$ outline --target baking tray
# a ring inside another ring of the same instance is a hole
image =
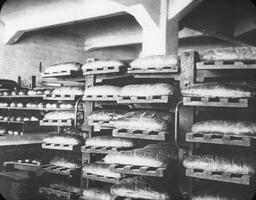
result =
[[[41,168],[43,172],[51,173],[56,174],[64,175],[69,176],[73,176],[79,174],[80,174],[80,168],[76,168],[74,169],[58,166],[51,164],[44,164],[46,165],[41,165]]]
[[[22,160],[12,161],[4,162],[3,165],[5,167],[12,167],[12,168],[24,171],[30,171],[37,172],[41,170],[41,166],[36,164],[31,161],[33,160],[27,159],[26,160]]]
[[[157,74],[173,73],[177,73],[179,71],[179,67],[177,66],[165,66],[161,67],[149,67],[141,69],[142,68],[133,68],[129,67],[128,70],[128,74],[154,74],[159,73]]]
[[[94,174],[88,173],[83,173],[83,178],[85,178],[96,181],[110,183],[115,184],[120,183],[118,182],[122,179],[120,178],[107,177]]]
[[[55,77],[70,76],[78,76],[82,74],[82,70],[78,71],[72,70],[63,70],[59,71],[56,71],[48,73],[41,73],[41,77],[46,78],[51,77]]]
[[[249,69],[256,69],[256,61],[204,61],[196,63],[196,66],[198,70],[225,70],[230,69],[234,70]]]
[[[64,144],[47,143],[42,143],[42,148],[45,149],[59,150],[72,151],[76,151],[80,150],[80,147],[82,146],[78,145]]]
[[[79,194],[77,193],[72,193],[69,191],[63,189],[55,188],[40,187],[39,189],[39,193],[43,194],[44,195],[50,196],[50,197],[52,196],[54,200],[57,196],[57,198],[68,200],[74,200],[78,199]]]
[[[112,135],[115,137],[132,138],[143,139],[148,140],[152,140],[165,141],[166,135],[169,132],[161,131],[154,131],[138,130],[120,129],[113,129]]]
[[[110,95],[84,95],[83,98],[84,101],[112,101],[116,102],[118,100],[118,96]]]
[[[73,125],[73,121],[75,121],[70,119],[68,120],[52,120],[42,119],[44,120],[40,120],[40,126],[59,126],[57,127],[64,126],[69,127]]]
[[[162,95],[163,96],[157,95],[155,96],[119,96],[117,102],[118,103],[123,103],[127,104],[136,103],[168,103],[170,98],[170,96]]]
[[[186,169],[186,176],[203,179],[205,179],[217,181],[232,183],[246,185],[250,185],[250,183],[251,175],[238,174],[234,174],[227,172],[217,172],[205,170],[197,169],[188,169],[190,168]]]
[[[48,95],[44,95],[43,98],[45,100],[52,100],[67,101],[74,101],[79,98],[83,96],[82,95],[78,95],[64,94],[46,94]]]
[[[96,120],[93,121],[91,120],[88,121],[89,126],[95,126],[100,127],[106,129],[112,129],[114,128],[110,125],[110,121]]]
[[[114,173],[115,172],[123,174],[128,174],[144,176],[162,177],[164,176],[164,171],[167,169],[160,167],[160,168],[144,166],[129,165],[115,164],[111,164],[110,167],[110,171],[111,169]]]
[[[228,145],[245,146],[250,147],[251,145],[251,138],[247,136],[233,135],[227,135],[216,133],[187,133],[186,136],[186,140],[187,142],[204,143],[215,144]]]
[[[200,97],[191,97],[185,96],[187,97],[183,97],[183,105],[188,106],[197,106],[216,107],[238,107],[247,108],[249,104],[249,99],[245,98],[218,98]]]
[[[82,146],[81,148],[81,152],[84,153],[88,153],[101,154],[105,154],[114,153],[118,151],[123,150],[123,148],[107,147],[101,146],[103,147],[87,146]]]
[[[85,69],[84,71],[83,69],[83,75],[93,75],[102,74],[119,73],[123,73],[125,72],[127,67],[123,66],[120,67],[116,66],[104,66],[106,67],[101,67],[93,68],[95,67]]]

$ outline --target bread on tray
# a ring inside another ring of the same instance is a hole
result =
[[[64,62],[66,63],[61,63],[52,65],[46,68],[44,72],[47,73],[59,72],[60,73],[64,71],[64,72],[67,71],[79,71],[81,70],[81,66],[83,66],[79,63],[75,62]]]
[[[84,88],[79,86],[68,86],[64,87],[61,87],[57,88],[52,91],[52,95],[75,95],[82,96],[84,92]]]
[[[61,167],[73,169],[80,168],[81,166],[74,158],[64,157],[66,158],[62,157],[56,156],[58,157],[53,157],[55,158],[51,159],[49,163],[53,165],[59,166]]]
[[[98,163],[91,163],[89,164],[85,164],[83,168],[83,174],[92,174],[100,176],[115,178],[121,178],[121,174],[119,173],[113,172],[109,169],[109,165],[108,164]]]
[[[132,140],[120,138],[109,136],[95,136],[97,137],[92,137],[87,139],[85,143],[85,146],[101,147],[105,147],[122,148],[129,148],[133,147],[134,144],[133,144]]]
[[[174,146],[173,146],[168,143],[162,142],[163,143],[150,144],[142,148],[131,150],[115,152],[116,153],[111,153],[105,156],[104,161],[105,163],[112,164],[134,165],[137,166],[146,166],[159,168],[160,167],[167,167],[171,159],[172,160],[177,160],[177,152]]]
[[[255,172],[255,166],[254,162],[246,158],[238,157],[226,157],[214,155],[195,155],[184,158],[183,165],[185,168],[194,169],[198,169],[210,171],[221,172],[227,172],[237,174],[254,174]]]
[[[243,61],[256,60],[256,48],[254,47],[227,47],[229,48],[224,48],[210,49],[202,53],[201,58],[202,60],[211,61]]]
[[[74,145],[82,145],[84,144],[84,140],[82,136],[75,134],[52,134],[50,135],[49,135],[45,138],[43,140],[44,143],[59,144],[63,144],[63,145],[67,144]]]
[[[44,115],[44,120],[68,120],[75,119],[75,112],[73,111],[51,111],[53,112],[49,112]]]
[[[122,117],[118,119],[111,121],[110,120],[110,125],[116,128],[121,129],[141,130],[156,131],[164,131],[168,130],[169,126],[169,124],[172,120],[173,119],[172,115],[168,112],[153,111],[145,110],[141,110],[137,111],[132,111],[127,113]]]
[[[73,193],[79,194],[80,192],[80,188],[70,185],[66,183],[62,182],[63,183],[52,183],[50,184],[50,188],[57,190],[59,190],[63,191],[63,190],[68,192]]]
[[[168,200],[170,199],[169,195],[165,192],[161,186],[154,184],[153,183],[146,180],[141,179],[137,177],[133,177],[135,178],[130,178],[122,180],[121,182],[111,187],[111,194],[118,196],[131,198],[138,199],[158,200]]]
[[[84,189],[82,193],[82,197],[87,200],[115,200],[116,198],[116,196],[111,194],[110,191],[104,188],[103,189],[101,188],[102,189],[96,188],[86,188],[88,189]]]
[[[191,200],[242,200],[244,199],[240,197],[240,195],[235,194],[228,192],[221,192],[213,191],[211,192],[207,191],[205,192],[199,192],[193,195]]]
[[[174,94],[175,88],[175,87],[169,84],[163,83],[158,83],[154,84],[135,84],[129,85],[122,87],[121,91],[120,92],[120,96],[142,96],[170,96]]]
[[[106,67],[120,67],[125,66],[125,63],[120,60],[96,60],[94,61],[88,62],[83,65],[82,67],[83,71],[86,71],[88,69],[94,69]]]
[[[238,135],[252,136],[256,136],[256,124],[255,122],[243,121],[220,120],[208,120],[206,121],[201,121],[194,124],[193,124],[191,129],[193,133],[217,133],[221,134]]]
[[[101,86],[95,86],[87,88],[84,92],[84,96],[93,96],[104,95],[102,96],[110,95],[114,96],[114,97],[119,95],[121,88],[121,87],[110,85],[103,85]]]
[[[118,119],[122,117],[126,114],[128,113],[128,111],[117,109],[99,109],[94,111],[89,114],[88,119],[90,121],[102,121],[107,122]]]
[[[217,97],[228,98],[244,98],[255,97],[256,95],[256,88],[254,87],[246,86],[246,85],[231,83],[233,84],[226,83],[222,83],[210,82],[212,83],[208,83],[194,84],[189,86],[185,89],[182,90],[182,94],[183,96],[196,97],[206,97],[213,98]]]
[[[132,62],[130,64],[130,68],[135,69],[149,69],[168,67],[177,67],[178,63],[178,57],[175,55],[167,55],[169,56],[161,55],[154,55],[156,56],[151,56],[143,57],[136,59]]]

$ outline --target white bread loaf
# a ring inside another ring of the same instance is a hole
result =
[[[85,164],[83,168],[83,173],[89,174],[93,174],[106,177],[117,178],[121,178],[121,174],[119,173],[113,172],[109,169],[109,165],[108,164],[96,163],[92,163],[88,164]]]
[[[96,110],[89,114],[88,119],[90,121],[110,121],[118,119],[122,117],[126,114],[128,113],[128,111],[117,109],[99,109],[101,110]]]
[[[130,63],[131,68],[138,69],[152,68],[165,67],[176,67],[178,64],[178,57],[175,55],[167,55],[169,56],[161,55],[154,55],[156,56],[152,56],[142,57],[134,60],[134,61]]]
[[[183,96],[202,97],[208,97],[212,98],[216,97],[231,98],[242,98],[255,97],[256,95],[256,88],[251,87],[244,85],[238,84],[232,83],[234,84],[224,83],[217,83],[213,82],[211,83],[193,84],[182,90],[181,92]]]
[[[84,144],[84,140],[81,135],[74,134],[68,133],[70,134],[54,134],[50,135],[43,139],[44,144],[45,143],[62,144],[78,145],[82,145]]]
[[[87,146],[100,147],[107,147],[122,148],[126,148],[133,147],[133,143],[132,140],[127,139],[119,138],[108,136],[96,136],[98,137],[93,137],[89,138],[85,141],[85,145]]]
[[[115,200],[116,198],[116,196],[111,194],[110,194],[109,190],[104,189],[92,188],[88,188],[84,190],[83,189],[82,197],[86,199],[87,200]]]
[[[93,69],[105,67],[118,67],[125,66],[125,63],[120,60],[96,60],[94,61],[88,62],[83,65],[82,67],[83,71],[86,71],[88,69]]]
[[[83,66],[79,63],[75,62],[64,62],[66,63],[61,63],[52,65],[48,67],[45,69],[45,73],[59,72],[66,71],[71,71],[69,70],[75,71],[79,71],[81,70],[81,66]]]
[[[220,192],[214,191],[210,192],[206,191],[208,192],[200,192],[196,194],[193,195],[191,200],[244,200],[239,196],[241,195],[237,195],[226,192],[224,193],[225,192]]]
[[[148,145],[143,148],[125,151],[115,152],[116,153],[111,153],[105,156],[104,161],[105,163],[112,164],[134,165],[139,166],[160,167],[167,167],[171,159],[172,160],[177,160],[177,152],[174,146],[172,146],[168,143],[164,143],[150,144]]]
[[[103,95],[109,95],[118,96],[120,92],[121,88],[121,87],[109,85],[103,85],[101,86],[95,86],[88,88],[84,91],[84,96],[88,96]]]
[[[173,95],[175,91],[175,87],[169,84],[163,83],[158,83],[154,84],[135,84],[129,85],[122,87],[121,91],[120,92],[120,96],[144,96],[169,96]]]
[[[51,120],[64,120],[75,119],[75,112],[73,111],[51,111],[53,112],[49,112],[44,115],[44,119]]]
[[[54,89],[52,92],[53,95],[78,95],[82,96],[84,91],[84,88],[83,87],[73,86],[68,86],[66,87],[62,87]]]
[[[183,165],[185,168],[196,169],[206,170],[220,172],[228,172],[236,174],[254,174],[255,172],[255,164],[251,161],[249,159],[237,157],[225,157],[214,155],[194,155],[188,157],[183,161]]]
[[[241,135],[252,136],[256,136],[256,124],[255,122],[243,121],[220,120],[209,120],[205,121],[201,121],[194,124],[192,126],[191,131],[195,133],[212,133],[216,132],[222,134]]]
[[[53,165],[54,165],[67,168],[73,169],[80,168],[81,166],[75,159],[71,158],[57,157],[53,157],[55,158],[51,159],[49,163]]]
[[[50,188],[58,190],[62,190],[67,191],[71,193],[74,193],[79,194],[80,192],[80,188],[70,185],[69,185],[66,183],[51,183],[50,186]]]
[[[129,112],[122,117],[116,120],[114,120],[110,122],[111,126],[112,126],[119,129],[127,129],[138,130],[159,131],[163,131],[168,130],[169,123],[172,121],[172,116],[169,112],[151,111],[143,110],[139,110],[141,111],[133,111]]]

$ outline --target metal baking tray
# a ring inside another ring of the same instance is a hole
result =
[[[122,96],[118,97],[117,103],[123,103],[127,104],[136,103],[168,103],[170,98],[170,96],[164,95],[160,96],[162,95],[157,95],[155,96]]]

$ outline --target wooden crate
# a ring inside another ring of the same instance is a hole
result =
[[[83,146],[81,149],[82,154],[83,153],[85,153],[89,154],[87,153],[102,154],[107,154],[116,152],[121,150],[121,148],[107,147],[102,146],[102,147],[87,146]]]
[[[127,165],[117,164],[111,164],[110,166],[110,170],[111,170],[118,173],[124,174],[128,174],[144,176],[162,177],[164,176],[164,170],[165,172],[166,168],[159,168],[144,166]]]
[[[113,129],[112,135],[115,137],[133,138],[149,140],[152,140],[165,141],[166,137],[166,134],[168,134],[168,132],[162,131],[154,131],[138,130],[120,129]]]
[[[88,68],[84,70],[83,71],[83,75],[88,75],[103,74],[118,73],[124,73],[126,71],[126,67],[122,66],[121,67],[119,66],[104,66],[106,67]]]
[[[59,126],[57,127],[64,126],[69,127],[73,125],[73,120],[69,119],[71,120],[52,120],[42,119],[44,120],[40,120],[40,126]]]
[[[185,96],[187,97],[183,97],[183,104],[186,106],[197,106],[216,107],[238,107],[247,108],[249,103],[249,100],[246,98],[218,98],[200,97],[189,97]]]
[[[168,103],[170,98],[170,96],[119,96],[117,102],[118,103],[123,103],[127,104],[136,103]]]
[[[105,182],[115,184],[119,183],[120,179],[121,178],[117,178],[102,176],[98,175],[89,173],[83,173],[83,178],[89,179],[92,180],[101,182]]]
[[[84,101],[112,101],[116,102],[118,100],[118,96],[110,95],[84,95],[83,98]]]
[[[227,135],[216,133],[187,133],[186,136],[186,141],[189,142],[204,143],[215,144],[228,145],[247,146],[247,147],[251,146],[251,138],[245,136],[235,135]]]
[[[43,78],[54,77],[71,76],[78,76],[82,74],[82,73],[81,69],[80,71],[68,70],[62,70],[60,71],[56,71],[48,73],[41,73],[41,77]]]
[[[250,181],[251,177],[250,175],[238,174],[234,174],[227,172],[217,172],[205,170],[197,169],[186,169],[186,176],[203,179],[205,179],[217,181],[232,183],[240,184],[245,185],[250,185]]]
[[[69,176],[73,176],[74,174],[78,174],[79,172],[79,168],[74,169],[58,166],[51,164],[44,164],[46,165],[42,165],[41,168],[43,172],[51,173],[55,174],[59,174]]]

